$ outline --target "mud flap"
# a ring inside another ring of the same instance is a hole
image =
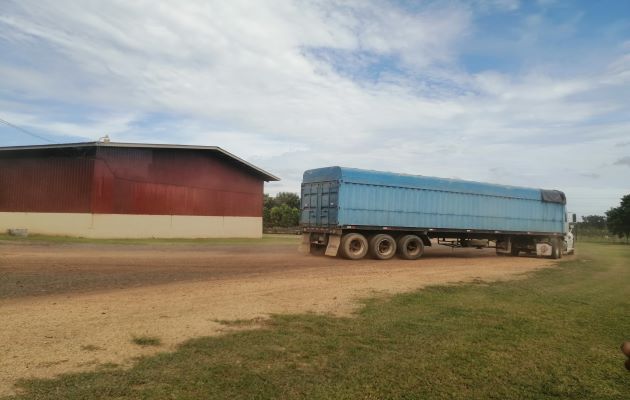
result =
[[[537,256],[551,256],[552,254],[552,248],[551,244],[545,243],[537,243],[536,246],[536,252]]]
[[[303,233],[302,236],[302,241],[298,248],[298,251],[303,254],[310,254],[310,245],[311,247],[310,238],[310,233]]]
[[[512,244],[512,242],[510,238],[506,238],[504,242],[507,242],[507,245],[503,245],[506,247],[499,247],[498,244],[495,250],[497,254],[504,254],[506,255],[511,254]]]
[[[339,235],[334,235],[332,234],[328,236],[328,242],[325,253],[326,256],[337,256],[338,251],[339,249],[341,236]]]

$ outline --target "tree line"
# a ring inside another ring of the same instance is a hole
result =
[[[619,207],[612,208],[606,212],[606,222],[608,230],[619,237],[625,237],[627,243],[630,236],[630,194],[622,197]]]
[[[627,243],[630,237],[630,194],[622,197],[619,207],[612,208],[606,212],[604,216],[598,215],[582,216],[582,222],[578,223],[578,234],[590,236],[600,236],[608,232],[620,238],[625,238]]]

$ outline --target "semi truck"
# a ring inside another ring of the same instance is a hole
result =
[[[442,245],[457,248],[496,248],[496,255],[511,256],[529,254],[557,259],[574,252],[574,238],[572,232],[576,214],[566,212],[566,196],[562,191],[510,186],[478,182],[348,168],[335,166],[304,171],[301,187],[301,211],[302,251],[357,260],[367,256],[384,261],[397,255],[401,258],[411,260],[419,259],[427,246]]]

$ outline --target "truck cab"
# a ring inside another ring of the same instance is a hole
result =
[[[575,236],[574,232],[577,220],[576,214],[571,212],[567,212],[565,220],[565,229],[563,250],[564,254],[574,254],[575,248]]]

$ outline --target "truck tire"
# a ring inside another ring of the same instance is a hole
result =
[[[403,259],[410,260],[414,260],[418,259],[423,255],[424,249],[424,244],[421,238],[415,235],[404,235],[398,239],[397,245],[397,249],[399,256]]]
[[[369,249],[370,255],[374,258],[378,259],[383,260],[391,259],[396,253],[396,249],[397,247],[396,242],[393,237],[387,234],[377,234],[370,239],[369,244]]]
[[[551,242],[552,249],[551,254],[551,259],[557,259],[561,258],[562,250],[561,246],[559,242],[559,241],[554,239]]]
[[[362,234],[358,233],[348,233],[343,236],[341,240],[340,252],[342,257],[349,259],[354,260],[362,259],[367,254],[368,250],[368,241]]]

